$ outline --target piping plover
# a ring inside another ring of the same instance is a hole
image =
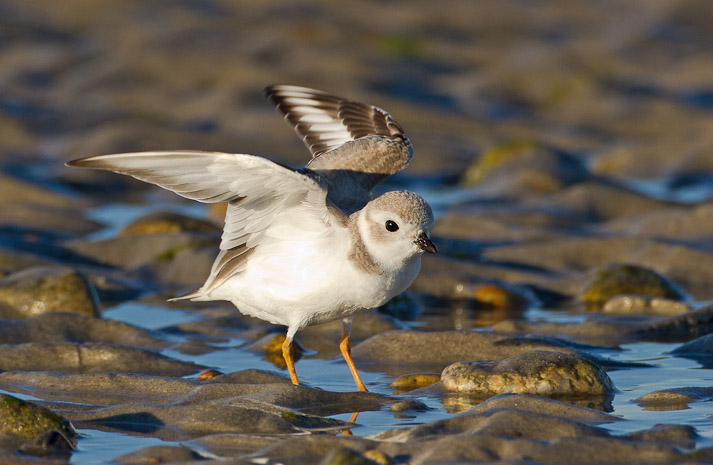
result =
[[[437,253],[429,237],[434,220],[431,208],[420,196],[410,192],[388,192],[374,199],[370,191],[382,180],[406,167],[412,156],[412,145],[397,122],[382,109],[342,98],[318,90],[288,85],[274,85],[265,88],[265,94],[294,128],[313,156],[304,168],[295,170],[254,155],[193,151],[159,151],[96,156],[68,162],[68,166],[101,169],[129,175],[172,191],[184,197],[202,202],[228,202],[220,249],[209,276],[199,290],[173,300],[188,299],[196,301],[226,300],[232,302],[241,313],[288,327],[282,351],[293,384],[299,384],[294,365],[293,338],[297,331],[307,326],[342,318],[341,350],[359,390],[366,391],[350,355],[349,336],[354,313],[382,305],[407,288],[419,272],[422,252]]]

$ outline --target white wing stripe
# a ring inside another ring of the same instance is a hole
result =
[[[337,121],[328,114],[326,113],[319,114],[313,113],[311,114],[306,114],[299,117],[298,121],[301,123],[333,123]]]

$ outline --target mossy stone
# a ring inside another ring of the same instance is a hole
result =
[[[28,439],[33,439],[48,431],[57,430],[70,440],[78,435],[71,423],[59,415],[47,409],[5,394],[0,394],[0,434],[10,435]]]
[[[643,295],[657,297],[661,297],[674,300],[683,300],[687,298],[684,292],[672,281],[649,269],[634,265],[622,264],[613,264],[600,269],[594,274],[593,278],[586,283],[578,298],[582,302],[592,305],[602,305],[616,295],[628,294]]]

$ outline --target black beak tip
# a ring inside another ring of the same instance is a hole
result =
[[[420,249],[426,252],[433,254],[437,254],[437,248],[431,240],[425,233],[421,233],[418,237],[414,242]]]

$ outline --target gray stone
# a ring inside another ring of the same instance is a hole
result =
[[[120,321],[104,320],[74,313],[56,312],[51,312],[20,320],[0,320],[0,341],[6,344],[19,344],[29,342],[98,342],[135,345],[139,347],[158,348],[168,346],[167,342],[151,335],[149,331]]]
[[[48,371],[72,373],[122,372],[168,376],[184,376],[198,372],[203,367],[192,363],[173,359],[154,351],[123,345],[99,343],[27,343],[15,345],[0,344],[0,371]]]
[[[99,303],[96,290],[91,282],[81,273],[73,269],[65,267],[33,267],[12,274],[0,280],[0,301],[16,310],[21,317],[29,317],[49,312],[71,312],[91,316],[99,316]]]

